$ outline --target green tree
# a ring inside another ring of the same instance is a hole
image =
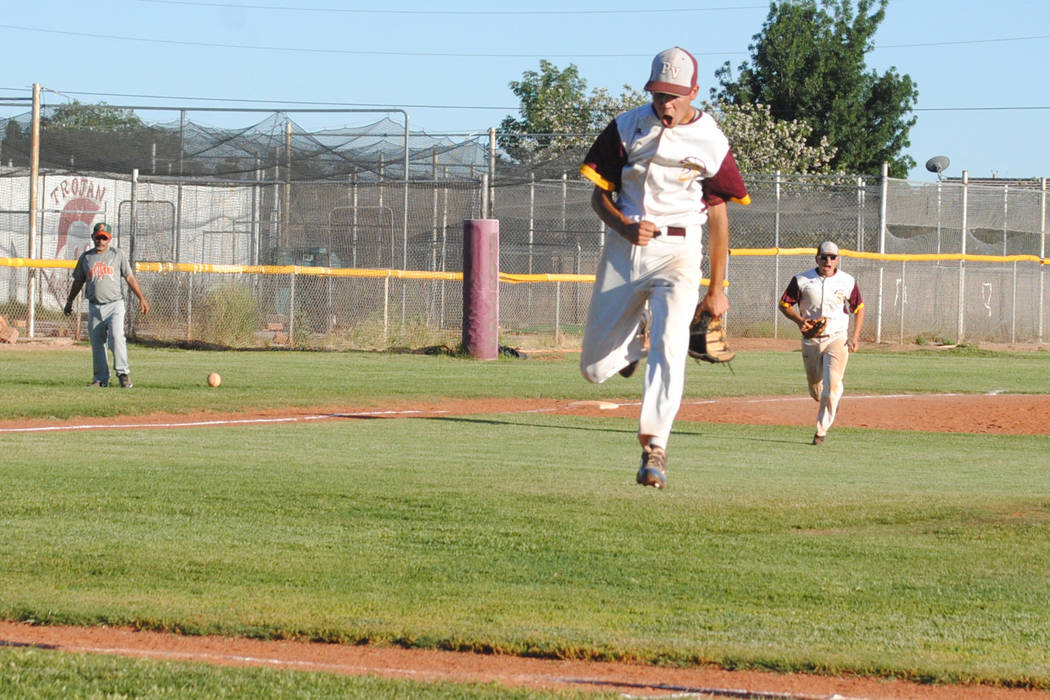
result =
[[[742,173],[770,173],[777,172],[803,174],[820,174],[829,172],[836,149],[829,144],[826,136],[818,138],[812,146],[809,142],[813,129],[808,123],[800,120],[789,121],[773,118],[769,105],[755,104],[734,105],[722,102],[705,107],[716,119],[732,145],[736,162]]]
[[[580,77],[578,68],[572,63],[563,71],[550,62],[541,59],[539,71],[525,71],[521,81],[511,81],[510,88],[520,100],[520,119],[505,117],[497,131],[497,138],[500,146],[519,163],[526,164],[555,160],[567,152],[587,148],[596,136],[617,113],[646,102],[649,98],[625,85],[621,94],[614,97],[605,88],[595,89],[588,94],[586,80]]]
[[[131,110],[113,107],[103,103],[87,105],[74,100],[69,104],[60,105],[49,110],[47,114],[41,116],[41,128],[104,131],[116,131],[145,128],[144,122]]]
[[[28,163],[28,136],[15,117],[7,119],[4,134],[2,149],[2,159],[4,164],[9,162],[23,164]]]
[[[916,162],[904,152],[909,145],[908,132],[917,119],[911,114],[919,92],[909,75],[899,75],[894,67],[882,74],[866,70],[865,55],[872,47],[872,38],[885,15],[888,0],[774,0],[761,32],[753,37],[750,62],[741,63],[735,78],[728,62],[715,72],[722,89],[712,88],[711,97],[734,105],[767,104],[773,117],[784,121],[801,120],[813,128],[807,140],[812,147],[824,140],[836,149],[831,165],[837,171],[878,175],[884,161],[888,162],[891,176],[903,178]]]
[[[136,167],[147,174],[153,171],[154,157],[171,160],[176,159],[179,149],[179,134],[171,129],[148,126],[131,110],[114,107],[103,103],[85,105],[75,100],[70,103],[46,108],[41,115],[41,134],[40,159],[42,167],[72,169],[80,171],[128,172]]]
[[[605,87],[590,90],[574,64],[563,70],[547,61],[540,61],[540,71],[525,71],[522,80],[509,83],[511,88],[521,101],[520,118],[506,117],[497,132],[498,143],[518,164],[533,167],[552,163],[558,171],[574,168],[596,136],[617,114],[648,102],[650,96],[624,85],[621,94],[613,96]],[[803,120],[777,120],[766,105],[719,103],[703,107],[713,113],[733,146],[739,167],[745,173],[770,173],[776,171],[800,173],[828,173],[835,150],[824,136],[811,139],[813,128]]]

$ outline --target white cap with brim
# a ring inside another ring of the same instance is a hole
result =
[[[682,96],[691,94],[692,90],[697,86],[697,75],[698,67],[696,59],[688,52],[678,46],[661,52],[653,60],[650,77],[644,88],[647,92],[672,94]]]
[[[823,241],[818,248],[818,255],[839,255],[839,248],[833,241]]]

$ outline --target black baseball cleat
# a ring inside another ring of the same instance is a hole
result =
[[[618,372],[622,377],[627,378],[631,377],[635,372],[640,361],[636,360],[631,362],[619,370]]]
[[[825,436],[823,436],[816,434],[813,437],[811,444],[818,446],[825,444]]]
[[[126,374],[118,374],[118,378],[121,388],[130,388],[134,386],[130,379],[130,375]]]
[[[93,387],[106,387],[108,386],[108,382],[104,382],[99,380],[95,380],[88,386]]]
[[[637,483],[646,486],[651,486],[657,489],[663,489],[666,485],[667,456],[664,449],[657,447],[643,450],[641,461],[641,465],[636,477]]]

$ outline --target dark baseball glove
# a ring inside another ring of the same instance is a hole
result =
[[[821,317],[814,320],[805,320],[801,327],[801,331],[804,338],[812,338],[823,335],[827,322],[827,318]]]
[[[729,348],[723,322],[721,317],[714,317],[707,311],[701,312],[699,304],[690,327],[690,334],[689,355],[695,359],[713,363],[729,363],[735,356],[735,352]]]

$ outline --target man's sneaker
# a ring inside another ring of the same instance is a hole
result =
[[[825,444],[825,436],[814,434],[811,444],[817,446]]]
[[[118,374],[118,377],[121,388],[131,388],[133,385],[128,374]]]
[[[641,465],[636,477],[637,483],[646,486],[651,486],[657,489],[665,488],[666,482],[667,456],[663,448],[645,448],[642,454]]]
[[[108,382],[104,382],[99,380],[95,380],[88,386],[93,387],[106,387],[108,386]]]
[[[623,377],[627,378],[631,377],[634,373],[638,366],[638,362],[637,360],[628,364],[617,372]]]

